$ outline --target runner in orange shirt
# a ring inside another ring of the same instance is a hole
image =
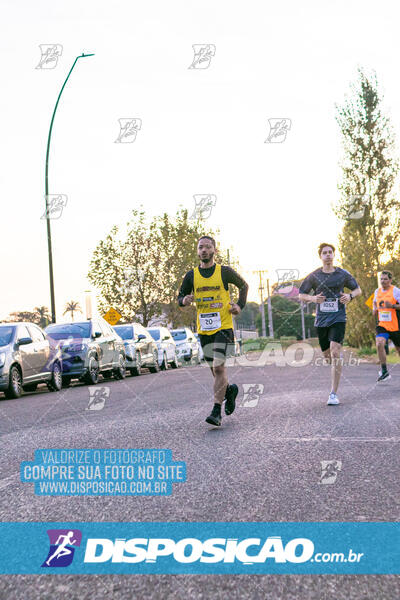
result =
[[[386,360],[385,344],[390,339],[394,344],[399,355],[400,355],[400,324],[399,320],[400,302],[400,289],[392,285],[392,274],[388,271],[382,271],[380,278],[381,287],[376,289],[373,302],[373,309],[374,315],[378,315],[378,324],[376,328],[376,345],[381,368],[377,382],[380,382],[392,378],[387,369]]]

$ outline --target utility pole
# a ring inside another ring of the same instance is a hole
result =
[[[79,58],[94,56],[94,54],[82,54],[76,58],[59,93],[51,119],[47,143],[45,170],[45,204],[46,210],[45,212],[47,227],[48,256],[49,260],[49,271],[50,289],[51,303],[52,323],[56,323],[55,297],[54,288],[53,266],[51,233],[49,205],[48,200],[49,196],[48,189],[48,174],[49,158],[51,137],[54,119],[61,96],[66,84],[75,65]]]
[[[300,302],[301,314],[302,333],[302,339],[304,340],[306,339],[305,328],[304,308],[304,304],[303,301]]]
[[[267,287],[268,297],[267,301],[268,307],[268,312],[269,332],[269,337],[274,338],[273,322],[272,311],[272,305],[270,293],[269,278],[267,280]]]
[[[266,338],[266,331],[265,314],[265,310],[263,296],[263,291],[264,289],[262,279],[262,275],[263,273],[267,273],[267,271],[257,270],[259,271],[253,271],[253,273],[257,273],[259,274],[260,284],[259,288],[261,305],[260,308],[261,312],[262,326],[262,336]]]

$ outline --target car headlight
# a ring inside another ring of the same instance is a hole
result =
[[[0,355],[0,367],[3,367],[5,363],[6,355],[6,353],[5,352],[1,352]]]

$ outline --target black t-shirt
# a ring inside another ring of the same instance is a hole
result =
[[[230,283],[239,288],[239,298],[237,303],[242,310],[246,304],[248,289],[248,285],[244,279],[233,269],[231,267],[222,265],[221,268],[221,276],[225,290],[228,290],[228,284]],[[192,293],[194,286],[194,270],[192,269],[186,273],[178,295],[178,305],[183,306],[182,302],[184,297]],[[215,264],[211,267],[203,268],[199,267],[199,271],[202,277],[207,278],[212,276],[215,270],[216,265]]]
[[[346,270],[338,267],[331,273],[327,273],[323,272],[322,268],[317,269],[306,277],[300,286],[299,293],[309,294],[312,289],[316,295],[322,293],[326,298],[325,304],[317,304],[315,326],[320,327],[325,327],[337,322],[346,322],[346,312],[345,305],[339,302],[340,295],[344,292],[344,287],[354,291],[358,286],[358,284],[354,277]]]

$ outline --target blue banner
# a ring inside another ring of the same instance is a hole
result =
[[[400,523],[344,523],[230,522],[180,522],[176,523],[158,522],[73,522],[35,523],[9,522],[0,524],[0,574],[86,573],[95,574],[122,573],[149,574],[153,573],[222,574],[236,573],[255,574],[400,574]]]

